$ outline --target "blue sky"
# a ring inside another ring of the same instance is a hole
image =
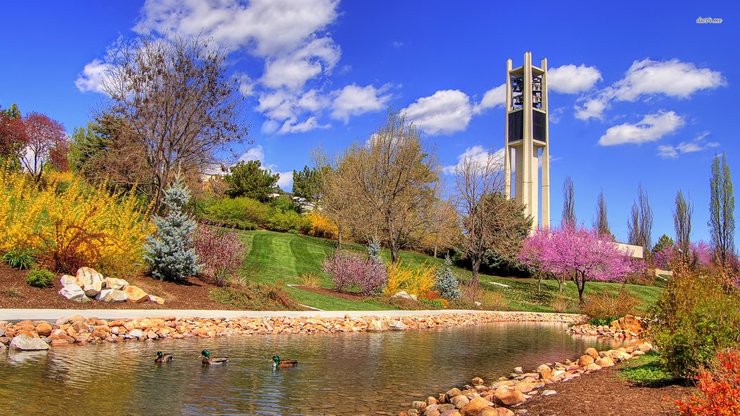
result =
[[[334,154],[356,141],[364,141],[383,122],[387,109],[402,110],[422,130],[424,143],[436,151],[442,166],[454,166],[462,154],[479,156],[498,151],[503,146],[504,118],[500,85],[504,82],[506,58],[521,66],[524,51],[532,51],[534,63],[547,56],[550,69],[552,219],[559,222],[562,203],[561,188],[565,176],[572,176],[576,190],[576,210],[579,222],[592,223],[598,191],[605,191],[611,226],[619,239],[626,239],[626,220],[639,183],[647,189],[655,215],[653,241],[662,233],[673,234],[671,211],[678,188],[689,194],[695,206],[693,238],[706,240],[710,162],[715,153],[725,152],[740,184],[740,159],[738,155],[737,103],[740,56],[737,50],[739,9],[733,2],[603,2],[586,6],[565,2],[527,2],[527,9],[502,2],[285,0],[240,2],[235,0],[52,2],[13,2],[3,7],[3,40],[0,44],[0,107],[17,103],[23,112],[40,111],[62,122],[69,131],[86,123],[105,98],[99,91],[99,73],[104,70],[106,49],[119,37],[130,38],[144,34],[166,37],[204,33],[229,51],[229,72],[243,81],[240,90],[245,96],[243,115],[254,144],[238,150],[284,174],[281,183],[289,189],[289,171],[309,163],[310,150],[319,147]],[[698,17],[720,18],[721,24],[698,24]]]

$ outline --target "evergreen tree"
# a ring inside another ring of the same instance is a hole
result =
[[[380,242],[374,236],[368,243],[368,255],[371,262],[378,264],[382,264],[381,253],[381,247]]]
[[[437,270],[436,277],[435,288],[443,298],[451,300],[458,300],[461,296],[461,292],[459,286],[459,282],[452,271],[451,267],[452,263],[450,257],[446,255],[444,268]]]
[[[157,227],[157,231],[155,235],[148,238],[145,257],[151,268],[151,273],[153,277],[164,280],[182,281],[197,273],[200,268],[193,244],[192,234],[196,228],[196,223],[183,211],[183,207],[187,204],[190,198],[190,193],[178,174],[171,186],[165,190],[163,202],[168,212],[166,217],[155,216],[154,221]]]
[[[227,194],[231,197],[237,197],[244,196],[264,202],[269,201],[269,195],[278,190],[277,183],[280,174],[274,174],[268,169],[263,169],[260,161],[256,160],[251,160],[246,162],[241,161],[230,168],[230,174],[224,178],[228,185]]]

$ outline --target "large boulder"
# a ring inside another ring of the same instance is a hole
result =
[[[494,393],[494,397],[497,403],[501,405],[508,406],[524,402],[526,398],[522,392],[518,390],[512,389],[502,388],[498,388]]]
[[[79,281],[82,288],[87,296],[92,297],[96,296],[103,288],[103,275],[91,268],[87,267],[81,267],[77,272],[76,276]]]
[[[578,363],[578,365],[582,367],[586,367],[586,366],[594,363],[594,358],[589,355],[583,355],[579,358]]]
[[[70,284],[63,287],[58,293],[63,296],[67,299],[79,302],[86,302],[90,300],[86,295],[82,288],[78,285],[74,284]]]
[[[48,344],[41,339],[30,336],[26,334],[22,334],[13,338],[10,343],[9,348],[22,351],[36,351],[47,350],[50,348]]]
[[[398,298],[410,300],[415,301],[417,300],[417,296],[413,295],[410,294],[405,291],[402,290],[391,296],[394,298]]]
[[[134,303],[139,303],[144,302],[148,300],[148,294],[138,287],[136,286],[126,286],[123,291],[128,297],[128,301]]]
[[[123,289],[130,284],[127,281],[123,279],[113,278],[108,277],[103,280],[103,285],[105,289],[123,290]]]
[[[104,289],[96,296],[96,300],[106,302],[124,302],[128,300],[128,295],[124,291],[111,289]]]
[[[585,354],[586,355],[590,356],[595,359],[599,358],[599,354],[597,350],[595,348],[591,347],[590,347],[586,349]]]
[[[61,276],[60,281],[62,286],[72,285],[72,284],[80,286],[81,284],[79,280],[76,276],[72,276],[66,274]]]
[[[40,322],[36,325],[36,332],[37,332],[39,336],[46,337],[50,335],[51,335],[53,328],[50,324],[44,321]]]
[[[619,329],[637,334],[641,333],[645,328],[640,319],[632,315],[627,315],[617,320],[612,322],[611,325],[614,329]]]

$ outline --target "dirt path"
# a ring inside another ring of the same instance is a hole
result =
[[[613,367],[579,377],[573,380],[550,385],[546,388],[557,391],[556,395],[534,398],[518,408],[527,410],[527,416],[584,416],[588,415],[607,416],[649,416],[678,415],[674,400],[685,398],[691,393],[691,388],[679,385],[672,385],[656,387],[637,386],[620,378],[618,368]]]

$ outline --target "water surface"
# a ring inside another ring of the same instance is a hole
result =
[[[607,348],[592,338],[576,338],[566,334],[564,324],[495,323],[477,326],[423,331],[320,335],[284,335],[185,340],[167,340],[62,348],[40,353],[24,352],[0,354],[0,398],[5,414],[118,415],[198,415],[202,414],[307,415],[396,414],[415,400],[467,383],[472,377],[480,376],[487,380],[509,374],[514,366],[533,368],[544,362],[575,358],[588,347]],[[201,367],[198,355],[203,348],[209,348],[215,356],[229,356],[231,361],[226,367]],[[301,362],[297,368],[273,371],[270,360],[273,353]],[[152,362],[158,350],[175,353],[175,361],[157,366]]]

